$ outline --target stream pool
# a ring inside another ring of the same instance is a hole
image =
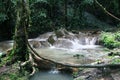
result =
[[[73,79],[72,75],[68,73],[64,73],[56,71],[57,72],[53,71],[49,70],[51,71],[42,71],[38,72],[33,76],[29,79],[32,80],[73,80]]]

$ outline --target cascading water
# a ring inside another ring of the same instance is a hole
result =
[[[56,67],[52,67],[52,68],[49,72],[49,73],[54,74],[58,74],[60,72]]]
[[[65,50],[69,49],[70,50],[75,50],[88,49],[92,49],[100,47],[100,45],[96,45],[97,39],[97,37],[85,36],[86,37],[82,37],[82,40],[80,37],[80,39],[75,37],[74,39],[63,39],[65,38],[61,39],[62,38],[58,39],[59,41],[54,45],[50,47],[54,48],[57,48]]]
[[[95,37],[85,37],[85,41],[86,45],[95,45],[95,44],[97,40],[97,38]]]
[[[39,54],[46,58],[60,62],[64,63],[73,64],[88,64],[93,63],[97,60],[103,60],[103,57],[106,57],[107,54],[105,54],[109,52],[106,51],[105,53],[104,48],[101,47],[103,46],[97,45],[96,44],[97,40],[98,42],[98,35],[87,35],[83,33],[78,34],[80,35],[74,35],[76,34],[69,35],[55,39],[55,41],[50,47],[39,49],[39,48],[35,50],[39,53]],[[77,58],[73,56],[77,55],[81,58]]]

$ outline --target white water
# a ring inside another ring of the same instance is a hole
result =
[[[55,67],[54,67],[49,71],[47,72],[53,74],[58,74],[60,71]]]
[[[84,41],[83,40],[81,41],[78,39],[74,39],[74,41],[71,41],[73,45],[73,49],[90,49],[95,48],[100,46],[96,45],[95,44],[97,40],[97,38],[95,37],[86,37],[85,36]],[[84,43],[84,44],[83,46],[83,41]],[[81,42],[82,44],[80,44]]]
[[[97,37],[93,37],[89,36],[91,37],[88,36],[86,37],[84,37],[81,39],[76,38],[72,40],[70,39],[63,39],[65,38],[61,39],[63,38],[57,39],[60,40],[59,43],[56,44],[50,47],[53,48],[65,50],[77,51],[83,49],[93,49],[101,47],[100,45],[96,45],[97,39]]]
[[[85,37],[85,41],[86,45],[95,45],[95,44],[97,40],[97,38],[95,37]]]

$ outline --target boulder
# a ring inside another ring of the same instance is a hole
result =
[[[37,37],[37,38],[44,39],[48,39],[51,35],[55,34],[52,32],[48,32],[46,33],[45,33]]]
[[[34,48],[40,48],[41,44],[40,42],[36,40],[31,40],[33,41],[30,41],[31,46]]]
[[[57,40],[53,45],[58,48],[65,48],[69,49],[72,48],[73,45],[71,41],[67,39],[60,39],[62,40]]]
[[[53,45],[53,44],[57,39],[58,38],[54,35],[51,35],[48,39],[47,41],[51,44]]]
[[[55,32],[55,33],[57,37],[58,38],[66,36],[64,35],[69,35],[69,32],[67,30],[63,28],[64,29],[60,29]]]
[[[41,48],[47,47],[51,47],[50,46],[49,42],[45,41],[40,41],[41,45]]]

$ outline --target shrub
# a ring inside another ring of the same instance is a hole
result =
[[[102,42],[104,46],[111,49],[115,48],[119,48],[120,46],[120,41],[119,43],[120,39],[120,32],[113,33],[109,32],[102,32],[100,38],[101,43]]]

